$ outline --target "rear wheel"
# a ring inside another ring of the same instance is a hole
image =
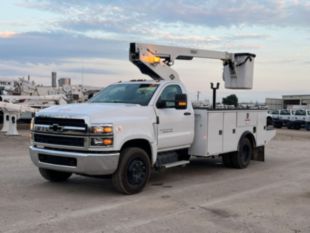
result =
[[[72,173],[57,171],[48,169],[40,168],[39,167],[39,171],[42,177],[49,181],[54,182],[63,182],[67,180],[72,174]]]
[[[115,188],[119,191],[125,194],[134,194],[142,191],[146,185],[149,179],[151,172],[151,165],[149,157],[147,153],[143,149],[132,147],[133,148],[128,148],[122,151],[118,169],[112,176],[112,181]]]
[[[253,154],[253,148],[252,144],[248,138],[242,138],[239,143],[239,150],[233,154],[232,159],[232,163],[234,168],[240,168],[238,169],[246,168],[249,164]]]

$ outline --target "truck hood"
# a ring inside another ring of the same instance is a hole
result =
[[[131,104],[109,103],[84,103],[82,104],[72,104],[57,106],[53,106],[42,110],[36,113],[36,116],[52,117],[61,118],[79,118],[86,119],[90,123],[111,123],[123,119],[133,118],[149,117],[154,115],[154,111],[151,107],[147,106],[143,106]]]

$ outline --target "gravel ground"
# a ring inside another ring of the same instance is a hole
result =
[[[68,182],[60,184],[52,184],[41,178],[36,168],[31,162],[27,151],[29,136],[27,131],[21,131],[22,136],[7,137],[0,133],[0,232],[144,232],[239,232],[291,232],[295,233],[310,232],[310,132],[289,130],[277,130],[277,135],[266,148],[266,163],[252,161],[248,168],[241,170],[224,168],[220,161],[215,159],[205,160],[196,160],[184,168],[173,168],[160,173],[153,173],[149,184],[143,192],[137,195],[129,196],[122,195],[115,192],[109,179],[97,179],[78,176],[73,176]]]

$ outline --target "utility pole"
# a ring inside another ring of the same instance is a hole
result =
[[[200,91],[197,91],[197,101],[199,101],[200,93]]]

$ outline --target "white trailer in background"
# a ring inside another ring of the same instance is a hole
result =
[[[222,156],[224,165],[229,167],[244,168],[248,166],[251,160],[264,161],[264,146],[275,136],[275,131],[267,127],[267,110],[250,109],[242,110],[234,109],[226,110],[203,107],[195,108],[187,97],[187,92],[177,73],[171,67],[177,59],[190,60],[196,57],[222,60],[224,65],[223,76],[226,88],[237,89],[251,89],[253,80],[253,69],[255,55],[247,53],[233,53],[196,49],[134,43],[130,43],[129,60],[138,67],[142,73],[150,76],[154,81],[134,80],[127,82],[119,82],[106,87],[87,103],[62,106],[56,106],[37,112],[32,125],[32,142],[30,148],[30,156],[44,178],[50,181],[58,182],[67,180],[73,173],[90,176],[112,176],[113,185],[120,191],[127,194],[131,194],[139,192],[144,188],[151,174],[151,169],[168,168],[188,164],[193,157],[206,157],[218,155]]]

